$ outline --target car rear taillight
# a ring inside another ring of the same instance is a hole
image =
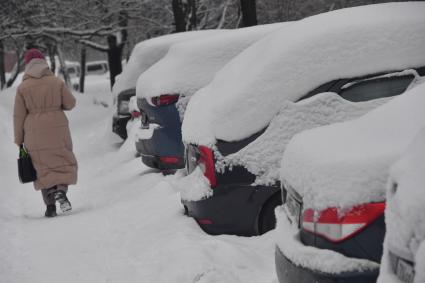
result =
[[[321,211],[317,211],[312,209],[308,209],[304,211],[301,225],[303,230],[307,231],[316,235],[324,238],[334,243],[342,242],[352,237],[360,232],[382,215],[384,214],[385,206],[385,202],[380,203],[372,203],[356,206],[346,213],[338,212],[338,208],[331,208]]]
[[[215,167],[213,153],[211,149],[205,146],[199,146],[199,157],[197,161],[198,165],[201,169],[203,171],[204,175],[209,181],[211,187],[215,187],[217,182],[216,183]]]
[[[175,157],[160,157],[159,159],[162,163],[169,164],[177,164],[179,162],[179,158]]]
[[[178,101],[179,95],[172,95],[166,94],[168,95],[163,95],[155,97],[151,97],[153,98],[151,100],[153,105],[158,106],[164,106],[176,103]]]
[[[132,113],[131,111],[131,116],[134,118],[139,118],[141,115],[141,113],[137,111],[133,111]]]

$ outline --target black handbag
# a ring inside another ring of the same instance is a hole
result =
[[[18,169],[19,179],[21,183],[27,183],[35,181],[37,178],[36,171],[34,167],[30,156],[27,151],[23,145],[21,145],[20,148],[18,162]]]

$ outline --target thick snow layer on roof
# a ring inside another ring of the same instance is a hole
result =
[[[130,88],[135,88],[137,80],[139,76],[163,57],[165,56],[172,44],[200,37],[207,37],[224,31],[218,30],[204,30],[202,31],[198,31],[179,33],[162,36],[140,42],[134,48],[128,62],[124,68],[122,73],[117,77],[113,90],[114,96],[117,96],[120,92]]]
[[[257,176],[256,184],[274,184],[279,178],[279,173],[280,163],[285,149],[291,138],[298,132],[316,127],[338,122],[349,120],[360,116],[389,100],[387,98],[358,103],[351,102],[346,100],[335,93],[322,93],[297,103],[286,101],[277,115],[272,121],[266,131],[254,141],[237,153],[224,157],[218,162],[218,166],[238,165],[242,165]]]
[[[211,81],[217,71],[221,69],[229,60],[241,52],[254,42],[287,24],[280,23],[278,24],[264,25],[228,31],[205,38],[190,40],[171,46],[166,56],[139,77],[137,84],[137,97],[152,97],[164,94],[178,94],[186,96],[191,95]]]
[[[392,166],[387,189],[387,207],[385,213],[386,224],[387,230],[385,243],[386,249],[410,261],[414,261],[420,245],[425,242],[425,220],[423,216],[425,213],[425,208],[424,204],[425,200],[425,152],[424,148],[425,142],[425,129],[423,129],[399,161]],[[381,268],[383,275],[387,271],[386,267]],[[425,262],[422,261],[422,270],[425,270]],[[421,269],[416,264],[416,270]],[[385,252],[384,257],[389,255]],[[423,280],[418,282],[424,282],[424,278]]]
[[[322,127],[302,132],[294,136],[288,145],[283,157],[281,167],[281,178],[285,184],[294,188],[303,198],[305,208],[311,208],[322,209],[328,207],[348,208],[356,204],[381,201],[385,200],[385,189],[390,166],[395,162],[406,149],[409,144],[425,124],[425,112],[423,108],[425,104],[425,84],[423,83],[355,120]]]
[[[422,49],[425,44],[425,3],[417,2],[390,3],[337,10],[304,19],[273,33],[252,45],[231,61],[219,72],[208,86],[194,96],[188,105],[182,130],[184,141],[193,143],[214,144],[217,139],[232,141],[248,137],[266,127],[279,110],[285,100],[295,101],[319,85],[338,78],[353,77],[390,70],[398,70],[425,65],[425,54]]]
[[[286,258],[287,258],[296,265],[314,270],[319,272],[331,274],[337,274],[345,272],[366,271],[376,270],[379,268],[379,264],[368,260],[349,258],[332,250],[320,249],[302,244],[299,238],[299,230],[289,222],[282,206],[281,206],[275,210],[277,220],[276,233],[275,233],[277,245]]]

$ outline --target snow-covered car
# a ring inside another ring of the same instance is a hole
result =
[[[117,97],[116,100],[117,109],[113,116],[112,127],[113,132],[119,136],[123,139],[127,139],[127,130],[126,128],[128,121],[132,119],[132,115],[129,108],[130,103],[130,99],[135,96],[136,91],[134,87],[120,92]]]
[[[387,187],[385,219],[386,219],[386,234],[384,244],[384,254],[382,260],[378,282],[381,283],[403,283],[413,282],[418,283],[425,282],[425,221],[424,217],[425,211],[425,147],[425,129],[422,130],[408,149],[403,155],[399,161],[392,166]]]
[[[385,231],[384,212],[386,204],[386,184],[390,166],[398,159],[425,124],[425,112],[423,108],[425,101],[425,84],[421,83],[400,96],[357,119],[305,131],[293,137],[283,156],[281,168],[282,194],[286,200],[283,208],[277,210],[277,234],[276,264],[279,282],[342,282],[376,282],[382,255]]]
[[[114,104],[116,105],[116,111],[113,116],[112,121],[112,128],[114,133],[118,134],[121,138],[126,139],[127,137],[127,132],[126,128],[127,122],[131,119],[131,115],[128,111],[128,105],[130,97],[135,96],[136,92],[136,86],[137,80],[141,74],[147,70],[158,61],[165,56],[172,44],[199,37],[215,34],[220,31],[212,30],[208,30],[204,31],[199,31],[180,33],[161,36],[140,42],[133,49],[131,55],[121,74],[117,76],[113,89]],[[133,95],[129,95],[130,91]]]
[[[67,61],[65,62],[66,66],[66,70],[68,74],[71,79],[74,78],[79,78],[81,71],[80,65],[78,62],[68,61]]]
[[[394,96],[404,92],[417,75],[417,70],[407,70],[425,65],[425,55],[422,50],[425,39],[424,19],[421,14],[425,7],[423,3],[389,3],[333,11],[301,20],[270,35],[250,47],[231,61],[218,73],[210,84],[195,94],[188,104],[182,128],[183,139],[187,147],[186,160],[189,177],[195,174],[206,178],[182,191],[182,202],[189,216],[194,217],[205,231],[213,234],[226,233],[244,235],[262,234],[275,226],[274,207],[281,203],[279,177],[280,160],[289,140],[296,133],[306,129],[353,118],[371,109],[376,99]],[[316,95],[324,92],[333,92],[341,97],[322,95],[314,99]],[[354,106],[354,101],[370,107]],[[333,102],[340,106],[332,107]],[[366,17],[367,21],[358,20]]]
[[[143,163],[150,167],[163,170],[179,169],[184,167],[184,147],[181,134],[181,122],[183,118],[186,105],[195,92],[210,82],[215,74],[219,70],[231,59],[253,43],[270,33],[288,24],[279,23],[224,31],[219,34],[212,35],[207,38],[196,39],[173,45],[166,56],[139,77],[137,88],[138,104],[142,114],[142,125],[139,138],[136,142],[137,151],[141,154]],[[151,135],[144,134],[151,131]]]

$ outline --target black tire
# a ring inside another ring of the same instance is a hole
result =
[[[269,231],[274,229],[276,225],[276,219],[275,214],[274,212],[276,207],[282,205],[281,193],[276,193],[266,201],[260,213],[259,219],[258,222],[258,227],[259,235],[261,235]]]

